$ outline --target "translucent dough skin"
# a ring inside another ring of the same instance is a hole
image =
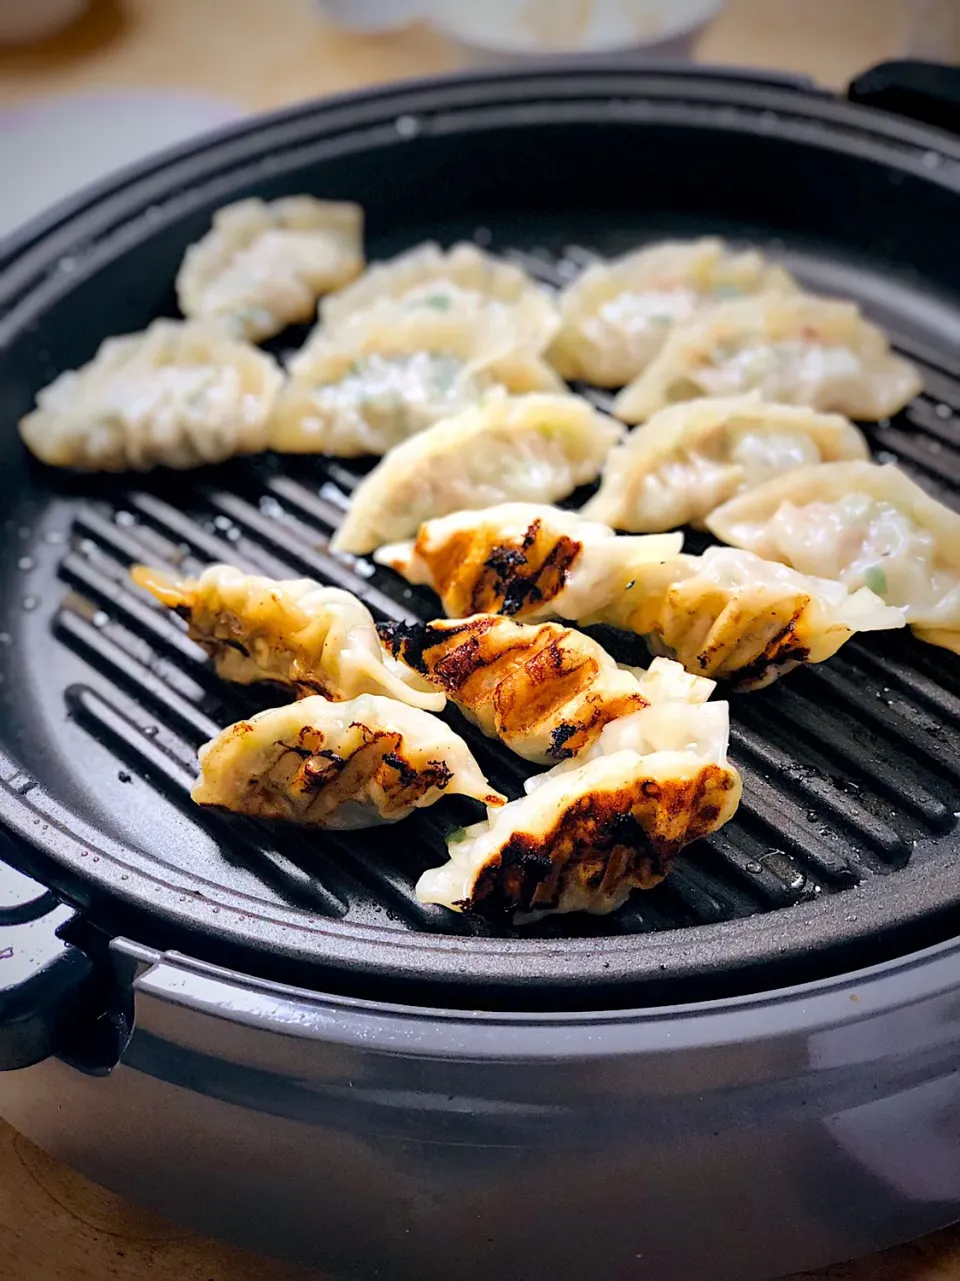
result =
[[[473,295],[483,300],[510,305],[532,297],[547,305],[550,296],[520,268],[465,242],[457,244],[446,252],[433,242],[427,242],[388,261],[371,265],[360,279],[324,299],[320,307],[321,322],[327,332],[334,333],[351,323],[358,315],[386,302],[450,292],[456,295]],[[551,303],[546,310],[541,346],[546,346],[559,326],[559,317]]]
[[[662,241],[591,266],[561,292],[559,303],[562,327],[548,355],[567,380],[582,379],[601,387],[618,388],[636,378],[657,354],[674,325],[717,305],[724,298],[762,293],[790,293],[800,288],[786,270],[754,250],[732,251],[716,236],[690,241]]]
[[[641,423],[670,403],[706,396],[727,396],[757,389],[766,400],[808,405],[820,411],[842,413],[853,419],[876,420],[897,412],[923,388],[918,371],[909,361],[892,353],[883,332],[863,319],[856,304],[802,294],[760,296],[721,304],[704,315],[675,326],[657,356],[638,377],[618,394],[612,411],[626,423]]]
[[[310,196],[293,196],[267,203],[255,197],[226,206],[214,213],[212,231],[188,249],[176,281],[180,307],[188,317],[213,318],[225,325],[235,336],[258,342],[282,331],[288,324],[311,319],[319,296],[346,284],[363,270],[363,209],[349,202],[323,201]]]
[[[636,429],[607,458],[599,490],[580,511],[583,516],[632,533],[655,533],[689,524],[699,527],[717,505],[779,473],[804,464],[869,458],[869,448],[861,431],[841,415],[819,413],[807,407],[764,402],[756,392],[734,397],[701,398],[665,407]]]
[[[332,700],[346,700],[364,693],[387,694],[411,705],[433,711],[442,711],[445,698],[409,669],[392,659],[380,645],[372,615],[353,594],[306,579],[282,581],[246,574],[230,565],[213,565],[196,580],[174,581],[161,572],[140,565],[133,570],[134,581],[189,621],[189,635],[213,657],[219,676],[242,685],[267,680],[290,686],[298,696],[320,693]]]
[[[503,804],[505,798],[491,788],[465,743],[437,717],[387,698],[367,694],[345,703],[332,703],[317,694],[283,707],[270,709],[230,726],[199,750],[201,773],[191,797],[197,803],[241,814],[317,827],[348,829],[395,822],[449,794],[467,795],[491,807]]]
[[[333,549],[362,555],[384,544],[414,535],[423,521],[466,508],[478,509],[509,500],[555,501],[596,477],[610,449],[621,439],[625,429],[577,396],[540,394],[509,397],[497,389],[476,406],[443,421],[394,448],[356,489],[348,514],[332,542]]]
[[[859,461],[800,469],[777,478],[717,508],[706,523],[711,532],[728,543],[841,581],[853,591],[865,583],[890,604],[899,606],[919,639],[956,651],[960,642],[960,516],[935,500],[895,466]]]
[[[456,299],[443,312],[429,306],[389,305],[360,313],[331,335],[322,326],[288,364],[290,376],[273,417],[269,445],[280,452],[328,454],[341,457],[382,454],[409,437],[479,401],[488,389],[499,385],[512,394],[567,390],[541,357],[543,308],[550,309],[545,300],[525,296],[515,305],[486,304],[478,309],[459,306]]]
[[[676,659],[689,671],[717,680],[739,691],[762,689],[798,666],[826,661],[857,633],[903,627],[903,610],[887,606],[865,586],[851,592],[841,583],[808,576],[739,549],[711,547],[701,556],[682,556],[662,566],[649,566],[635,574],[627,588],[582,623],[604,623],[643,635],[650,652]]]
[[[105,340],[93,361],[77,371],[65,372],[37,395],[37,408],[20,422],[20,433],[29,450],[45,464],[87,471],[146,471],[156,466],[187,469],[267,449],[269,418],[284,378],[274,359],[230,337],[217,324],[160,320],[141,333]]]

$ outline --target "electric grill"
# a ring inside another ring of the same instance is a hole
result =
[[[356,1276],[539,1276],[768,1277],[877,1248],[960,1217],[960,839],[960,659],[901,634],[871,636],[761,692],[731,697],[732,757],[744,776],[744,803],[732,824],[689,849],[665,883],[607,918],[565,917],[518,929],[418,904],[413,888],[421,870],[444,860],[444,832],[477,811],[451,799],[392,828],[313,834],[202,812],[188,801],[198,744],[278,695],[223,685],[180,624],[130,583],[128,566],[141,560],[190,574],[215,559],[274,576],[309,576],[353,590],[381,620],[436,617],[437,599],[366,560],[333,557],[327,546],[365,466],[314,458],[268,456],[190,473],[97,478],[55,474],[29,460],[14,427],[41,385],[91,358],[102,339],[175,312],[173,281],[182,253],[226,201],[304,192],[360,201],[368,211],[368,256],[381,259],[427,239],[472,238],[559,285],[596,253],[615,254],[651,238],[712,232],[771,251],[814,290],[856,298],[922,370],[926,392],[896,418],[867,428],[876,456],[895,460],[943,502],[960,505],[960,141],[878,106],[952,124],[959,96],[946,70],[891,66],[868,74],[850,92],[873,109],[768,76],[589,64],[406,85],[294,109],[233,128],[93,189],[0,248],[0,1060],[0,1110],[25,1134],[98,1180],[200,1229]],[[527,766],[448,713],[496,787],[516,796]]]

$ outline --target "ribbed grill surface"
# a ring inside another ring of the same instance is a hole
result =
[[[443,860],[445,831],[477,813],[464,802],[448,801],[393,828],[345,835],[284,830],[201,812],[188,800],[198,746],[224,725],[271,701],[269,692],[224,686],[178,620],[133,586],[126,571],[140,560],[191,575],[213,560],[280,577],[308,575],[356,592],[379,618],[435,617],[440,609],[431,592],[410,589],[386,569],[330,555],[329,542],[364,468],[321,460],[270,456],[223,470],[216,485],[192,476],[154,478],[125,495],[121,509],[101,500],[82,504],[60,573],[68,590],[56,621],[56,637],[111,680],[110,696],[81,683],[66,690],[68,705],[80,724],[115,751],[119,766],[145,776],[195,823],[255,871],[271,892],[320,916],[385,923],[404,930],[489,933],[492,926],[417,903],[413,888],[420,871]],[[732,755],[744,778],[744,800],[735,822],[692,848],[661,888],[634,899],[610,919],[568,918],[536,926],[539,933],[616,933],[673,928],[746,916],[848,889],[867,878],[894,874],[911,859],[936,859],[960,809],[960,662],[901,633],[851,642],[829,663],[794,673],[770,689],[732,700]],[[867,428],[880,458],[894,457],[939,499],[960,507],[960,386],[949,371],[923,363],[923,352],[906,350],[922,364],[928,392],[894,421]],[[495,787],[518,795],[527,765],[485,738],[451,710],[449,720],[467,738]],[[559,262],[537,252],[514,256],[543,279],[558,283],[578,270],[589,254],[573,247]],[[628,643],[617,655],[644,662],[639,644]],[[581,388],[604,408],[606,395]]]

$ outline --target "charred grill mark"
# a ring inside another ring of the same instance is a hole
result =
[[[565,536],[560,536],[549,545],[545,555],[527,554],[535,545],[541,532],[541,522],[537,520],[530,525],[518,547],[505,543],[494,546],[482,567],[493,574],[494,580],[490,586],[484,573],[479,574],[473,586],[472,603],[475,610],[494,609],[507,616],[514,616],[533,606],[555,598],[565,587],[571,569],[582,550],[582,545]]]
[[[562,723],[552,731],[550,753],[552,759],[559,761],[571,755],[570,751],[565,749],[565,744],[576,734],[578,726],[568,723]]]
[[[723,807],[712,798],[735,787],[734,772],[712,765],[704,767],[695,778],[678,781],[642,779],[612,791],[596,791],[576,798],[558,818],[554,826],[540,837],[524,832],[515,833],[478,874],[471,898],[458,906],[494,918],[561,906],[565,893],[590,892],[597,902],[618,898],[624,887],[650,889],[665,877],[682,846],[714,829]],[[677,823],[686,814],[687,823]]]
[[[467,620],[463,623],[442,624],[389,622],[378,624],[378,633],[382,643],[394,658],[400,659],[419,673],[429,677],[433,675],[432,666],[426,656],[428,651],[438,646],[449,646],[450,642],[465,634],[475,640],[497,622],[494,617]]]

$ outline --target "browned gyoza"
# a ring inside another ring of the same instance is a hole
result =
[[[574,630],[553,622],[526,626],[498,616],[480,615],[462,620],[439,620],[425,624],[385,624],[379,632],[388,649],[444,692],[490,736],[498,737],[521,757],[549,764],[575,755],[596,739],[605,724],[648,705],[636,673],[620,668],[598,643]]]

